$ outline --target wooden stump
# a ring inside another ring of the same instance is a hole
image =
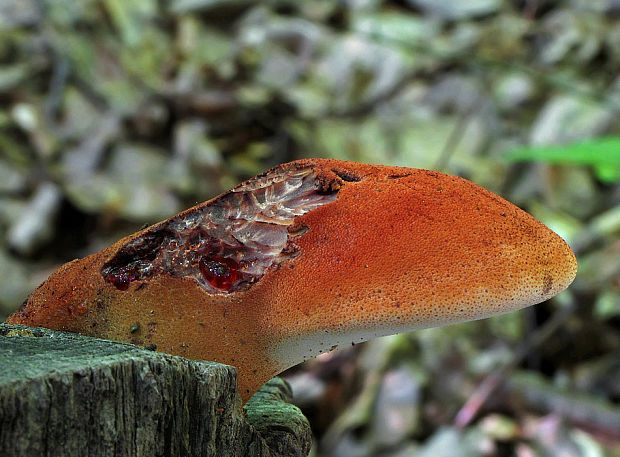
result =
[[[7,456],[291,456],[307,456],[311,442],[309,423],[297,408],[290,404],[290,390],[285,382],[276,378],[270,382],[242,409],[236,386],[236,368],[215,363],[189,360],[147,350],[137,346],[44,329],[0,324],[0,456]]]

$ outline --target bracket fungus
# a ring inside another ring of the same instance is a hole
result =
[[[389,334],[488,317],[545,301],[567,287],[575,277],[577,266],[573,252],[559,236],[519,208],[465,179],[426,170],[370,165],[333,160],[307,159],[280,165],[245,182],[223,194],[125,238],[98,253],[64,264],[36,289],[6,322],[69,331],[143,345],[187,358],[212,360],[238,367],[240,392],[244,402],[269,378],[291,366],[333,348]]]

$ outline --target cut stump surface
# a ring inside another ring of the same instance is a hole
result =
[[[307,456],[312,440],[309,424],[298,408],[290,404],[290,390],[285,382],[277,378],[271,381],[243,408],[237,390],[237,373],[234,367],[216,363],[190,360],[151,351],[137,346],[44,329],[0,324],[0,455],[29,456],[209,456]]]

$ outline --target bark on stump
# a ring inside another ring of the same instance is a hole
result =
[[[270,382],[242,408],[236,385],[237,374],[235,367],[209,362],[195,361],[147,350],[137,346],[44,329],[0,324],[0,456],[161,456],[307,456],[311,442],[309,424],[298,408],[290,404],[290,390],[285,382],[276,378]]]

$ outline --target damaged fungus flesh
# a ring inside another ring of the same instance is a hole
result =
[[[465,179],[426,170],[360,164],[333,160],[309,159],[281,165],[245,182],[226,193],[125,238],[98,253],[64,264],[30,295],[22,307],[7,319],[7,323],[46,327],[139,344],[184,357],[216,361],[238,367],[240,394],[245,402],[265,381],[288,367],[340,345],[349,345],[382,335],[488,317],[544,301],[566,288],[576,275],[576,260],[571,250],[559,236],[519,208]]]

